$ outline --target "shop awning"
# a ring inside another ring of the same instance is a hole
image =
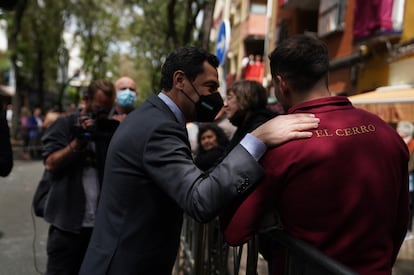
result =
[[[408,120],[414,123],[414,88],[406,88],[408,89],[384,90],[374,91],[356,95],[348,97],[350,100],[356,107],[364,109],[373,113],[381,117],[385,121],[391,123],[396,123],[401,120]]]

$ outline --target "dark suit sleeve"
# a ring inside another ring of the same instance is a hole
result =
[[[11,171],[13,166],[13,157],[12,148],[10,140],[10,134],[8,125],[5,116],[4,112],[1,112],[0,115],[0,176],[4,177],[8,175]]]
[[[220,147],[216,147],[198,154],[195,159],[195,163],[197,167],[204,171],[207,171],[213,167],[216,166],[219,161],[224,155],[224,148]]]
[[[253,184],[257,182],[263,175],[263,171],[261,167],[249,153],[240,145],[236,146],[220,164],[208,174],[205,173],[196,167],[192,158],[185,130],[178,127],[176,123],[166,123],[156,129],[149,136],[144,154],[144,167],[150,176],[163,191],[167,194],[189,215],[200,222],[206,222],[215,217],[222,208],[230,205],[234,200],[247,192]]]
[[[261,163],[265,171],[265,175],[258,185],[243,199],[221,213],[220,218],[221,228],[226,241],[228,244],[233,246],[243,244],[249,240],[262,229],[275,225],[274,214],[272,213],[275,201],[277,196],[281,191],[282,176],[284,171],[288,170],[286,166],[278,165],[276,170],[273,163],[277,163],[278,157],[274,157],[268,154],[263,157]],[[286,160],[284,165],[289,165]]]

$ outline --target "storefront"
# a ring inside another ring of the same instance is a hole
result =
[[[350,100],[356,107],[364,109],[377,115],[390,124],[395,124],[402,120],[407,120],[414,123],[414,88],[406,88],[408,89],[384,90],[380,90],[374,91],[352,96],[349,97]]]

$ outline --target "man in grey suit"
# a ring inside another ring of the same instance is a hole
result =
[[[212,121],[224,104],[217,90],[219,86],[217,69],[218,65],[217,57],[195,47],[184,47],[176,50],[168,56],[162,68],[161,94],[150,96],[144,104],[129,114],[113,136],[107,156],[103,187],[94,231],[80,271],[81,275],[118,274],[170,274],[176,257],[184,212],[200,222],[207,222],[216,216],[220,210],[245,194],[247,190],[262,177],[263,171],[257,161],[269,146],[275,146],[294,138],[309,138],[313,133],[304,131],[317,127],[319,120],[308,114],[289,116],[279,116],[265,124],[246,136],[213,171],[207,174],[197,168],[193,161],[185,125],[189,121]]]

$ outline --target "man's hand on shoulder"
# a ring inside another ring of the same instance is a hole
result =
[[[274,147],[282,144],[290,140],[296,139],[309,138],[312,136],[312,132],[310,130],[317,128],[320,120],[312,114],[291,114],[287,115],[280,115],[268,121],[259,127],[254,130],[251,134],[258,138],[263,142],[269,147]]]

